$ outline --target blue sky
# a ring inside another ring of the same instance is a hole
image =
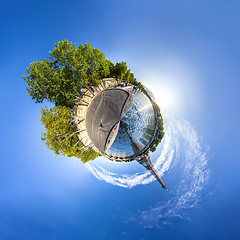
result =
[[[13,1],[1,1],[0,15],[1,25],[0,48],[1,52],[0,67],[2,85],[0,89],[1,125],[0,196],[0,239],[152,239],[240,239],[240,213],[239,140],[240,130],[239,126],[240,50],[239,14],[240,6],[239,1],[211,0],[179,1],[175,0],[123,1]],[[152,158],[169,189],[169,192],[163,190],[141,167],[134,163],[120,165],[111,163],[102,158],[87,166],[82,165],[77,159],[58,156],[46,149],[39,137],[43,129],[40,123],[40,109],[49,103],[35,104],[27,94],[22,76],[26,74],[26,69],[32,61],[39,61],[48,57],[56,42],[67,38],[78,45],[88,42],[105,53],[107,59],[115,63],[125,61],[137,79],[143,82],[155,95],[163,114],[167,133],[164,141]],[[131,180],[133,185],[127,187],[124,179]],[[124,186],[118,186],[120,181]],[[140,176],[141,180],[134,178]]]

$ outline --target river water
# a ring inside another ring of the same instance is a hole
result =
[[[142,92],[138,89],[133,88],[129,91],[133,94],[133,102],[129,110],[125,116],[121,120],[119,130],[115,140],[110,148],[108,149],[107,154],[118,157],[127,157],[136,154],[142,150],[151,140],[156,126],[155,119],[155,114],[151,102],[147,96]]]

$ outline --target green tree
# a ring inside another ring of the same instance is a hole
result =
[[[92,148],[89,148],[83,152],[81,156],[81,159],[82,163],[85,163],[91,160],[93,160],[99,156],[101,156],[101,155],[95,152]]]
[[[27,71],[28,75],[23,77],[28,85],[27,89],[28,93],[37,103],[41,103],[45,99],[58,105],[63,105],[72,108],[79,90],[88,86],[89,85],[97,85],[100,83],[100,79],[110,74],[109,65],[111,65],[109,60],[106,60],[105,56],[98,48],[92,48],[90,44],[86,43],[83,46],[82,44],[77,48],[76,44],[73,44],[67,40],[63,40],[56,43],[52,53],[51,51],[49,61],[45,58],[41,61],[31,63]]]
[[[46,132],[42,133],[42,140],[49,150],[53,150],[56,155],[60,154],[64,156],[71,157],[73,156],[79,158],[84,163],[97,157],[99,154],[94,152],[91,148],[85,149],[82,143],[78,138],[79,131],[73,123],[71,119],[71,113],[69,109],[65,106],[56,106],[52,108],[45,107],[41,110],[41,114],[42,114],[40,119],[46,130]]]
[[[109,67],[110,71],[110,76],[118,79],[127,80],[129,82],[133,80],[134,78],[133,72],[132,74],[129,68],[128,70],[127,64],[126,66],[126,62],[122,62],[120,63],[116,63],[115,65],[111,64],[109,64],[110,68]]]
[[[157,147],[163,138],[165,133],[164,131],[162,115],[161,115],[159,106],[153,101],[152,102],[154,108],[154,112],[155,110],[157,114],[157,118],[158,130],[156,138],[155,138],[150,147],[150,151],[152,152],[156,151]]]

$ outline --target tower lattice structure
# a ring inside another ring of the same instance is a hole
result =
[[[161,185],[163,189],[164,188],[167,189],[166,184],[164,184],[164,183],[155,170],[152,163],[150,159],[150,156],[146,155],[144,157],[143,155],[140,159],[136,159],[137,162],[144,166],[147,170],[151,172],[151,173],[157,180]]]

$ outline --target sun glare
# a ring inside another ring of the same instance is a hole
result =
[[[152,92],[156,99],[156,102],[162,110],[166,111],[170,111],[176,109],[179,105],[179,101],[177,92],[175,91],[173,87],[172,88],[165,86],[161,86],[157,84],[156,84],[154,88],[151,86],[146,84],[146,87]]]
[[[159,105],[164,109],[174,108],[177,104],[176,94],[173,93],[173,90],[169,89],[170,88],[167,88],[163,89],[158,89],[156,93],[155,94],[156,100]]]

